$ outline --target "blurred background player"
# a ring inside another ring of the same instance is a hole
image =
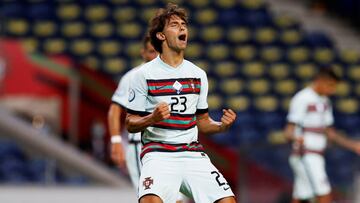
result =
[[[142,141],[144,145],[141,153],[143,165],[141,171],[139,190],[139,202],[145,203],[176,202],[177,192],[180,188],[190,196],[192,196],[195,202],[204,202],[235,203],[234,195],[227,182],[206,155],[202,146],[198,141],[198,131],[205,134],[212,134],[228,130],[235,120],[236,114],[230,109],[223,110],[223,115],[220,122],[213,121],[209,116],[207,100],[208,86],[206,73],[194,64],[184,59],[184,51],[187,46],[188,32],[187,15],[185,10],[173,4],[168,4],[165,9],[159,9],[156,16],[151,20],[149,31],[152,45],[160,54],[157,58],[143,65],[135,74],[130,86],[129,99],[126,121],[129,132],[142,132]]]
[[[125,169],[125,164],[126,164],[132,183],[137,191],[140,174],[140,168],[141,164],[140,162],[139,155],[141,151],[141,133],[128,133],[128,143],[126,153],[124,152],[124,148],[121,135],[123,130],[124,120],[121,119],[123,114],[126,113],[126,105],[128,98],[128,92],[131,78],[133,74],[139,67],[135,67],[124,75],[120,81],[117,89],[112,97],[112,103],[110,106],[108,113],[108,123],[109,131],[111,135],[111,158],[115,163],[118,166],[122,169]],[[145,63],[154,59],[157,55],[157,53],[152,45],[151,45],[149,36],[145,36],[143,40],[143,46],[141,50],[141,55]]]
[[[325,170],[325,166],[323,154],[327,143],[327,139],[334,142],[343,147],[360,154],[360,143],[349,139],[338,134],[335,130],[333,126],[334,121],[331,102],[328,97],[335,92],[337,83],[339,82],[339,78],[331,68],[321,68],[315,77],[311,85],[302,90],[295,95],[291,101],[290,108],[287,119],[288,123],[285,129],[285,135],[289,140],[293,142],[293,152],[290,158],[290,163],[295,177],[292,203],[306,202],[315,197],[318,203],[328,203],[332,202],[330,184]]]

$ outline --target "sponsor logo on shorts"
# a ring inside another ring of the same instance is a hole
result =
[[[153,185],[153,179],[150,177],[146,177],[143,182],[143,186],[145,187],[144,190],[151,189],[150,186]]]

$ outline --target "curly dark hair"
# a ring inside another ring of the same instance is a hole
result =
[[[156,35],[158,32],[162,32],[164,28],[166,23],[171,17],[175,15],[184,20],[186,24],[188,24],[187,15],[185,9],[178,7],[178,5],[172,3],[168,3],[165,9],[159,9],[156,14],[154,18],[151,19],[149,29],[149,34],[151,43],[154,47],[157,52],[162,53],[162,42],[164,41],[159,40]]]

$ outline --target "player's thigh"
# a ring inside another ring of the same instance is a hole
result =
[[[195,202],[200,203],[204,203],[215,202],[227,197],[233,197],[234,195],[228,183],[221,173],[217,169],[210,161],[208,158],[204,158],[200,159],[199,158],[190,161],[186,167],[185,181],[189,190],[191,190],[192,195]]]
[[[314,193],[312,188],[312,184],[309,179],[309,174],[308,174],[303,162],[302,157],[294,155],[290,157],[289,162],[294,174],[294,178],[293,197],[296,199],[306,199],[314,197]]]
[[[321,196],[326,195],[330,193],[331,189],[327,174],[326,173],[325,167],[325,163],[324,159],[322,155],[314,154],[310,154],[304,157],[307,164],[308,165],[315,191],[317,196]]]
[[[153,158],[148,158],[146,154],[143,160],[143,165],[141,170],[141,174],[139,182],[139,198],[140,198],[146,195],[155,195],[161,198],[164,203],[171,202],[176,202],[178,195],[182,179],[181,171],[182,169],[177,161],[166,158],[161,157],[151,156]]]

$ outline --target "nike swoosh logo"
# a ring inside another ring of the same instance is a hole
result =
[[[229,187],[225,188],[222,188],[226,191],[231,188]]]
[[[155,90],[159,90],[162,89],[168,85],[164,85],[157,87],[156,85]]]

